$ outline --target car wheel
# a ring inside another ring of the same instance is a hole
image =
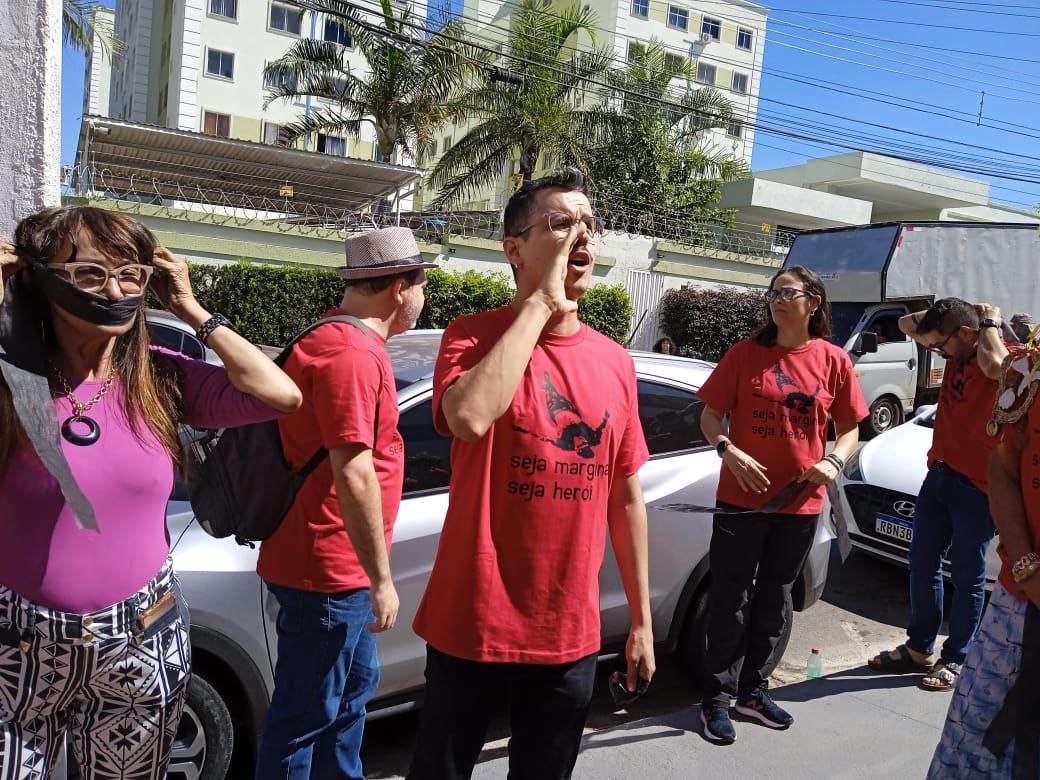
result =
[[[868,416],[861,424],[861,437],[865,439],[871,438],[892,429],[903,422],[902,407],[897,400],[889,395],[877,399],[870,407]]]
[[[703,685],[707,672],[706,656],[708,607],[710,590],[706,587],[697,592],[684,621],[676,656],[676,662],[698,688]],[[767,677],[771,674],[783,657],[791,637],[793,626],[793,604],[789,598],[785,606],[785,629],[779,640],[776,650],[765,671]]]
[[[167,775],[170,780],[223,780],[227,773],[232,757],[234,737],[233,723],[226,704],[214,687],[196,673],[189,683],[186,702],[173,747]]]

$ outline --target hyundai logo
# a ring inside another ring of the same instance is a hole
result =
[[[914,518],[915,506],[914,502],[904,500],[894,501],[893,508],[896,513],[903,517],[910,518]]]

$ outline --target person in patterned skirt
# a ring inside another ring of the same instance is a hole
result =
[[[68,731],[81,775],[92,780],[163,778],[191,677],[187,612],[171,567],[165,515],[180,454],[179,423],[215,429],[269,419],[295,410],[301,402],[300,390],[267,357],[228,327],[228,320],[203,310],[192,293],[186,264],[156,244],[152,234],[133,219],[98,208],[48,208],[19,222],[14,246],[0,241],[0,267],[5,285],[0,301],[0,641],[0,780],[33,780],[50,777]],[[224,369],[150,346],[143,310],[148,288],[175,315],[198,330],[199,338],[223,359]]]

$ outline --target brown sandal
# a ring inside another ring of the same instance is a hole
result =
[[[875,671],[888,674],[898,674],[927,673],[933,670],[933,663],[921,663],[915,660],[904,643],[892,651],[883,651],[875,658],[869,659],[867,663],[868,667]]]

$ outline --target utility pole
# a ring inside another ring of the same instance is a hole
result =
[[[0,46],[0,69],[9,87],[0,94],[0,127],[7,128],[0,136],[0,169],[7,174],[7,186],[0,189],[0,235],[9,239],[18,220],[45,206],[57,206],[61,201],[59,185],[61,154],[61,0],[0,0],[0,28],[4,33]]]

